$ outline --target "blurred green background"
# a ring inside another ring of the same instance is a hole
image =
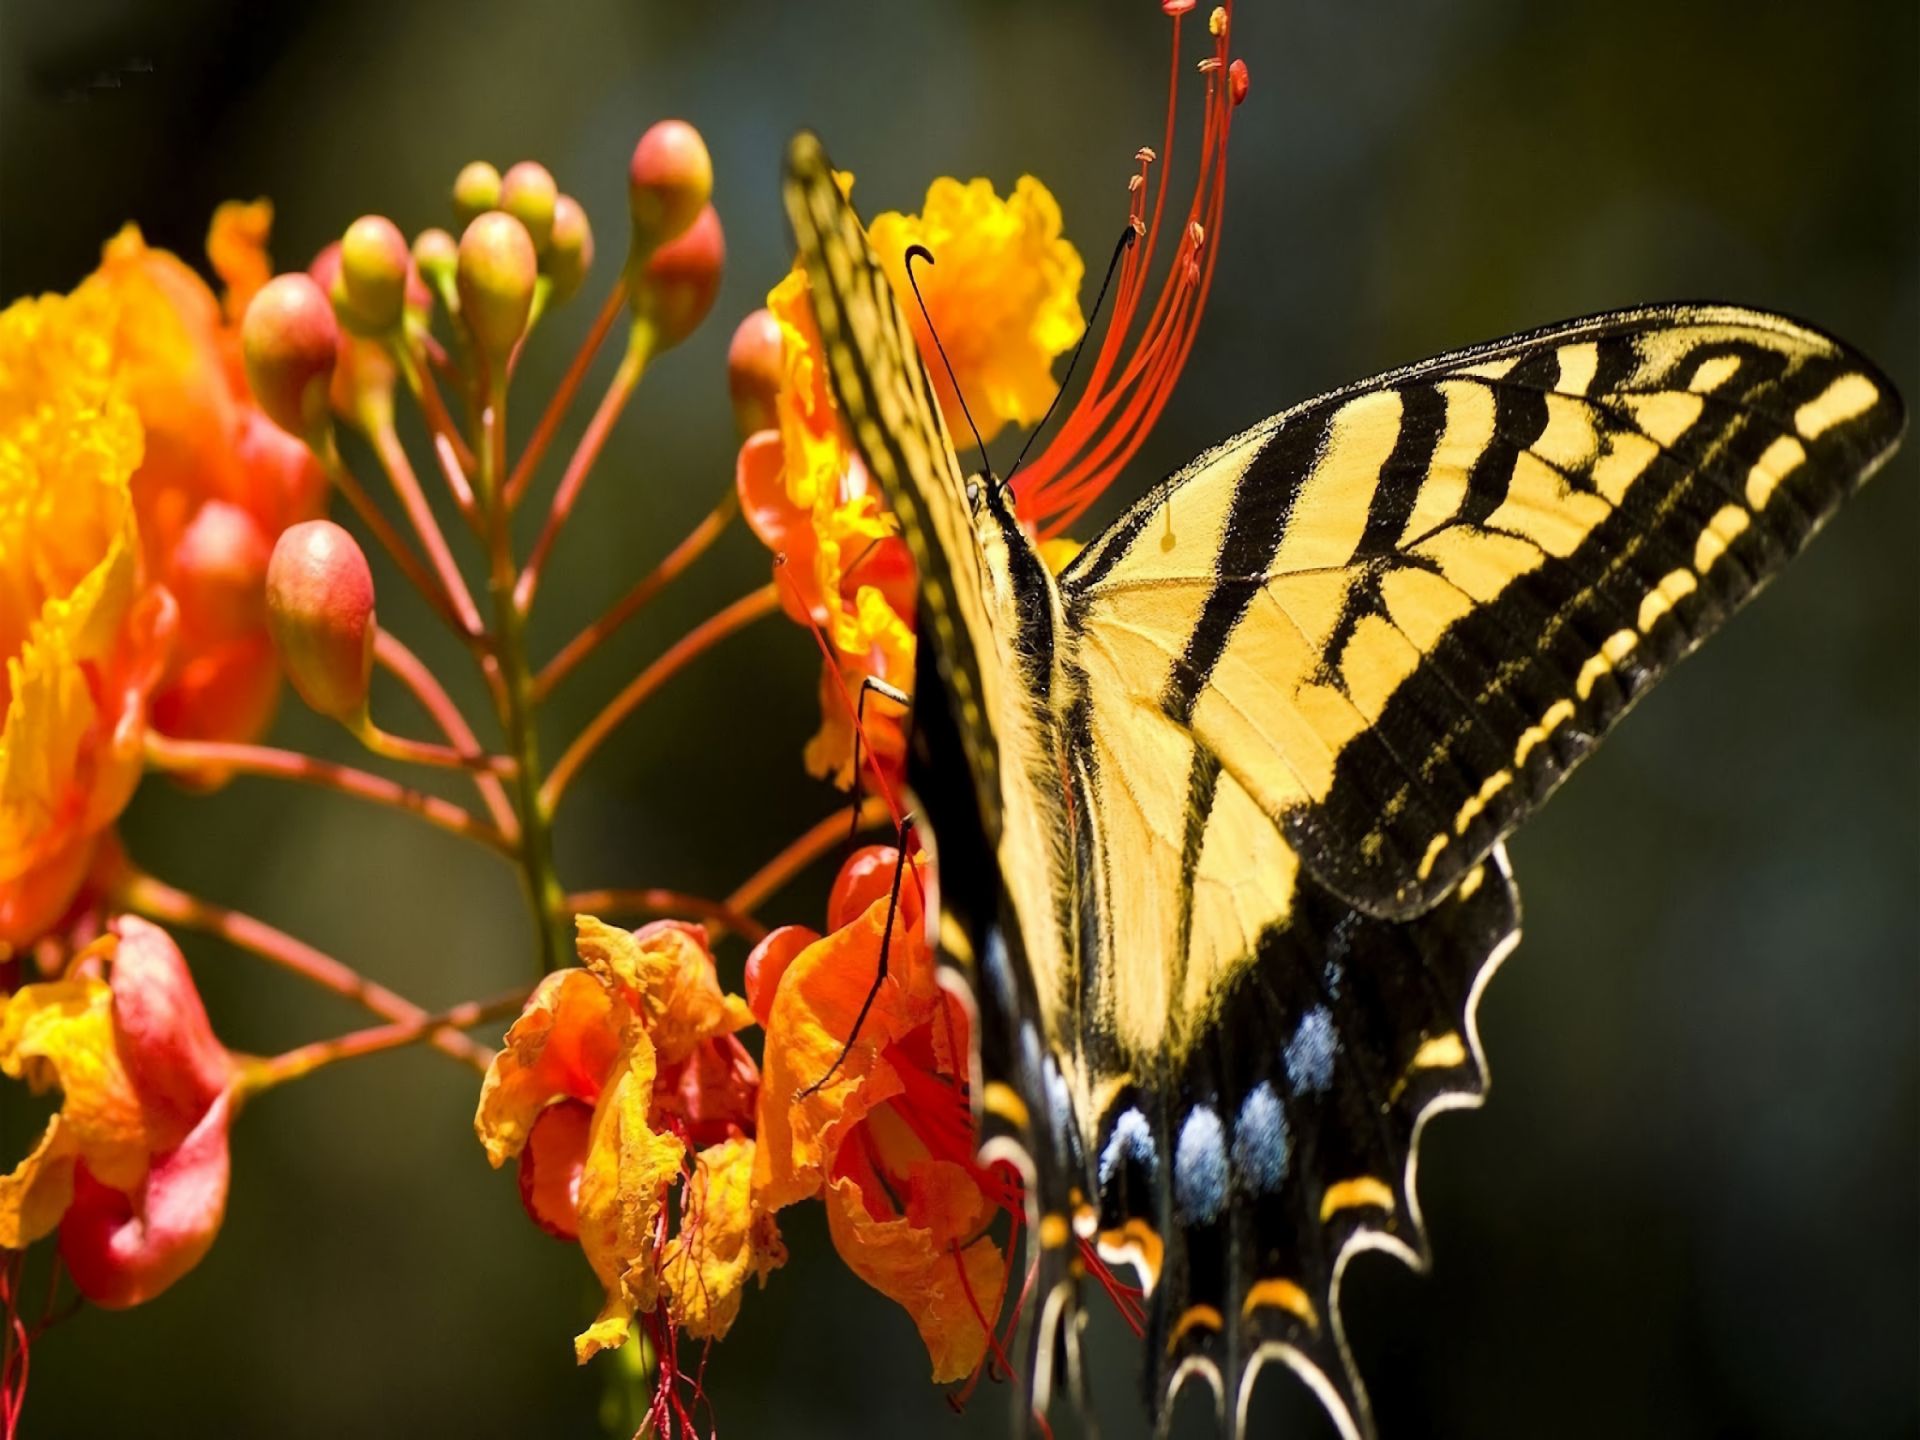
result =
[[[1920,1179],[1916,603],[1920,451],[1909,447],[1786,576],[1641,711],[1512,849],[1528,905],[1528,940],[1488,993],[1481,1021],[1497,1084],[1485,1113],[1434,1127],[1419,1171],[1438,1264],[1425,1280],[1371,1257],[1349,1273],[1348,1324],[1386,1435],[1897,1435],[1920,1430]],[[446,225],[445,189],[464,160],[544,160],[600,227],[602,289],[624,244],[624,159],[645,124],[671,114],[696,121],[713,147],[731,265],[713,320],[650,376],[557,555],[535,628],[546,654],[682,536],[731,481],[734,441],[723,385],[726,336],[789,263],[775,181],[781,144],[803,122],[823,132],[866,209],[913,208],[935,174],[1043,177],[1096,268],[1122,221],[1133,150],[1159,141],[1167,26],[1151,2],[584,4],[33,0],[0,13],[0,295],[72,286],[123,219],[193,259],[216,201],[270,194],[280,263],[296,267],[362,211]],[[1859,344],[1920,398],[1920,26],[1914,5],[1472,1],[1316,6],[1248,2],[1236,21],[1254,90],[1238,116],[1217,295],[1179,393],[1116,505],[1202,447],[1301,397],[1398,362],[1562,317],[1649,298],[1723,297],[1801,313]],[[29,1435],[595,1434],[600,1376],[573,1368],[568,1341],[597,1303],[581,1256],[536,1232],[470,1136],[474,1078],[434,1056],[407,1052],[346,1067],[261,1101],[237,1132],[229,1220],[208,1261],[162,1300],[130,1315],[85,1313],[35,1349]],[[334,798],[245,781],[207,799],[148,784],[125,824],[132,853],[168,880],[266,916],[432,1005],[491,991],[528,975],[527,930],[509,874],[444,837]],[[569,885],[656,884],[720,894],[836,801],[798,765],[815,717],[813,644],[778,620],[737,637],[662,694],[595,763],[561,823],[560,856]],[[733,1435],[998,1434],[1005,1391],[984,1390],[964,1420],[947,1413],[907,1319],[836,1263],[816,1213],[788,1220],[794,1262],[746,1311],[708,1371],[720,1429]],[[549,756],[617,684],[691,624],[765,576],[765,554],[739,531],[560,693],[549,721]],[[358,1016],[215,944],[186,937],[217,1024],[231,1044],[266,1051],[361,1023]],[[475,696],[463,658],[385,571],[381,617]],[[578,301],[531,346],[517,393],[530,420],[592,308]],[[1137,1434],[1132,1354],[1101,1319],[1108,1434]],[[1261,1432],[1324,1433],[1311,1406],[1273,1380],[1258,1409]],[[289,703],[278,739],[341,754],[338,737]],[[825,878],[781,896],[771,916],[818,922]],[[8,1090],[7,1160],[25,1146],[27,1121]]]

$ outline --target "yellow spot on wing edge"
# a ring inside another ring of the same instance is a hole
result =
[[[1020,1097],[1011,1087],[1000,1081],[990,1081],[984,1088],[982,1098],[983,1107],[986,1112],[1021,1130],[1030,1130],[1030,1117],[1028,1109]]]
[[[1131,1262],[1140,1271],[1144,1290],[1150,1293],[1157,1285],[1163,1261],[1164,1247],[1159,1235],[1144,1219],[1130,1218],[1120,1229],[1101,1231],[1097,1238],[1097,1249],[1102,1259],[1110,1263]]]
[[[1583,665],[1576,679],[1576,693],[1583,700],[1588,698],[1598,680],[1608,673],[1636,647],[1639,637],[1638,632],[1630,629],[1618,630],[1604,642],[1600,650]]]
[[[1224,1329],[1224,1318],[1216,1308],[1205,1304],[1195,1304],[1183,1313],[1173,1327],[1167,1344],[1168,1354],[1172,1354],[1187,1334],[1196,1329],[1205,1329],[1217,1333]]]
[[[1683,598],[1697,590],[1697,583],[1691,571],[1676,569],[1663,578],[1643,599],[1637,615],[1638,628],[1643,634],[1649,632],[1655,623]]]
[[[1503,769],[1492,776],[1485,782],[1478,793],[1463,804],[1455,818],[1455,832],[1463,836],[1491,799],[1510,784],[1513,777],[1511,771]]]
[[[1699,365],[1688,383],[1688,389],[1696,393],[1710,393],[1730,379],[1739,369],[1742,362],[1738,355],[1722,354],[1708,358]]]
[[[1038,1235],[1041,1246],[1045,1249],[1051,1250],[1064,1248],[1068,1244],[1070,1237],[1070,1229],[1065,1217],[1058,1214],[1047,1214],[1041,1218],[1038,1230]]]
[[[1463,1039],[1457,1032],[1449,1032],[1427,1039],[1415,1053],[1410,1065],[1411,1070],[1455,1068],[1467,1063],[1468,1055]]]
[[[1697,540],[1694,561],[1695,570],[1704,575],[1725,552],[1727,544],[1748,528],[1750,522],[1748,512],[1741,505],[1729,504],[1717,512]]]
[[[1561,725],[1572,719],[1575,713],[1573,702],[1564,699],[1554,703],[1543,715],[1540,721],[1522,734],[1515,750],[1513,766],[1517,769],[1524,766],[1533,748],[1542,743]]]
[[[1306,1291],[1291,1280],[1275,1278],[1258,1281],[1250,1287],[1242,1306],[1243,1315],[1250,1317],[1260,1308],[1280,1309],[1290,1312],[1311,1328],[1317,1329],[1320,1325],[1317,1311]]]
[[[1447,845],[1449,837],[1443,833],[1433,838],[1417,870],[1418,879],[1424,880],[1429,877],[1440,854]]]
[[[1456,894],[1460,900],[1470,899],[1483,884],[1485,876],[1485,865],[1478,865],[1468,872],[1457,887]]]
[[[1795,437],[1783,434],[1776,438],[1750,470],[1745,485],[1745,497],[1750,508],[1757,512],[1765,508],[1778,484],[1806,460],[1805,449]]]
[[[1836,379],[1817,397],[1799,407],[1794,416],[1795,428],[1804,439],[1813,439],[1835,426],[1863,414],[1879,401],[1879,390],[1863,373],[1851,372]]]
[[[1384,1181],[1372,1176],[1362,1176],[1338,1182],[1327,1187],[1324,1193],[1320,1213],[1321,1222],[1326,1222],[1343,1209],[1356,1208],[1379,1208],[1391,1212],[1395,1207],[1394,1193]]]

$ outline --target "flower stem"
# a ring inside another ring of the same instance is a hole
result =
[[[567,896],[568,909],[574,914],[615,915],[639,914],[660,918],[695,916],[715,926],[735,933],[750,943],[757,943],[767,932],[764,925],[724,902],[673,890],[653,888],[635,889],[612,888],[575,892]]]
[[[194,897],[138,870],[130,869],[117,886],[116,900],[120,905],[152,919],[210,933],[394,1022],[417,1023],[432,1017],[422,1008],[313,947],[249,915]],[[430,1035],[430,1042],[440,1051],[485,1070],[491,1053],[443,1021]]]
[[[240,1094],[243,1099],[304,1076],[330,1064],[420,1043],[444,1031],[455,1031],[520,1012],[529,991],[523,987],[488,999],[468,1001],[436,1013],[355,1031],[328,1040],[310,1043],[272,1057],[244,1062],[239,1081]]]
[[[218,777],[236,773],[270,777],[314,785],[387,806],[415,816],[453,834],[472,839],[510,856],[515,852],[504,833],[450,801],[405,787],[383,777],[292,751],[248,744],[184,740],[149,731],[146,738],[145,757],[152,767],[169,772]]]
[[[463,716],[429,668],[395,636],[383,629],[376,631],[375,659],[405,686],[454,748],[469,753],[479,750],[477,738]],[[519,820],[497,776],[476,771],[473,781],[493,820],[512,845],[519,845]]]
[[[514,467],[506,488],[506,500],[509,508],[517,506],[523,497],[562,419],[570,408],[589,367],[626,302],[627,289],[624,275],[612,290],[549,402],[533,434]]]
[[[568,784],[584,763],[621,722],[668,679],[703,652],[731,634],[778,608],[778,593],[771,582],[739,598],[689,632],[633,679],[589,724],[562,755],[541,790],[543,804],[550,810],[556,808]]]
[[[617,603],[574,638],[539,672],[535,687],[536,701],[544,701],[571,671],[692,564],[722,534],[738,512],[738,496],[731,488],[716,507],[647,575],[641,578]]]
[[[436,438],[444,438],[461,468],[469,472],[475,467],[476,459],[446,408],[430,368],[419,364],[409,343],[403,340],[392,345],[391,351],[409,390],[419,404],[431,431]]]
[[[374,503],[343,461],[329,431],[315,451],[331,483],[345,496],[364,524],[442,621],[458,633],[467,633],[446,592],[425,567],[411,547]]]
[[[876,796],[861,801],[857,811],[850,805],[827,816],[792,841],[722,902],[728,909],[749,916],[806,867],[844,841],[850,828],[861,829],[878,827],[889,819],[885,801]]]
[[[534,684],[526,656],[525,613],[515,601],[517,575],[511,548],[510,509],[505,500],[505,379],[491,381],[489,400],[482,414],[482,449],[480,459],[480,494],[486,518],[489,559],[489,593],[494,612],[494,636],[504,689],[502,716],[509,752],[516,761],[521,829],[519,856],[530,902],[534,908],[543,973],[563,967],[571,957],[565,896],[554,869],[551,823],[552,808],[542,785],[534,712]]]
[[[563,474],[542,530],[518,579],[514,603],[523,614],[530,609],[545,563],[578,498],[607,438],[641,380],[650,351],[645,330],[636,325],[627,350]]]
[[[477,637],[483,632],[482,622],[465,580],[451,552],[388,414],[368,432],[372,445],[421,542],[456,615],[467,634]]]

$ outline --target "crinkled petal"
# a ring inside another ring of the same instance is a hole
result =
[[[34,1150],[0,1181],[0,1249],[19,1250],[54,1230],[73,1199],[78,1149],[71,1130],[57,1114],[53,1116]]]
[[[223,1093],[176,1149],[156,1155],[143,1183],[126,1191],[102,1183],[86,1165],[77,1172],[74,1199],[60,1227],[60,1252],[81,1294],[104,1308],[125,1308],[150,1299],[176,1282],[206,1255],[222,1222],[229,1181],[229,1097]]]
[[[904,1080],[885,1056],[889,1046],[934,1016],[940,991],[921,931],[919,906],[912,876],[905,876],[888,955],[888,971],[851,1047],[846,1044],[877,971],[888,905],[883,897],[849,924],[809,946],[789,965],[775,996],[765,1036],[755,1180],[757,1199],[774,1211],[818,1192],[848,1132],[878,1104],[904,1091]]]
[[[539,1112],[555,1099],[572,1098],[592,1103],[598,1099],[620,1053],[626,1009],[598,978],[583,969],[571,968],[550,974],[541,982],[508,1032],[484,1079],[474,1129],[496,1169],[520,1153]]]
[[[984,1236],[964,1248],[938,1242],[933,1233],[904,1217],[876,1219],[864,1203],[859,1183],[845,1175],[830,1183],[826,1196],[830,1235],[843,1260],[861,1279],[908,1310],[927,1348],[935,1384],[963,1380],[982,1363],[1003,1298],[1005,1275],[1002,1254],[994,1241]]]
[[[608,925],[589,915],[576,919],[576,944],[583,964],[609,986],[616,986],[640,1017],[663,1066],[685,1060],[699,1042],[710,1037],[732,1033],[753,1022],[744,1000],[721,991],[704,928],[675,921],[658,921],[631,932]]]
[[[251,299],[272,275],[272,264],[266,250],[274,213],[271,202],[263,198],[249,202],[227,201],[216,207],[205,244],[209,262],[226,289],[221,302],[229,323],[239,324]]]
[[[651,1309],[658,1296],[658,1249],[667,1187],[679,1174],[685,1151],[677,1138],[655,1132],[649,1124],[656,1068],[653,1047],[642,1027],[633,1023],[613,1075],[595,1111],[578,1192],[578,1222],[581,1247],[607,1291],[607,1303],[595,1325],[576,1338],[576,1358],[580,1363],[625,1338],[625,1322],[635,1313]]]
[[[537,1116],[519,1160],[519,1190],[523,1206],[538,1226],[560,1240],[577,1240],[579,1231],[579,1189],[586,1162],[594,1109],[579,1100],[565,1100],[550,1105]]]
[[[787,1258],[771,1216],[761,1216],[750,1203],[754,1142],[736,1137],[701,1151],[682,1198],[680,1229],[661,1253],[661,1274],[671,1320],[695,1339],[723,1339],[737,1316],[748,1276],[763,1280]]]
[[[144,1109],[120,1057],[113,1026],[111,989],[103,980],[85,976],[25,986],[10,997],[0,1017],[0,1072],[25,1080],[38,1094],[55,1085],[63,1092],[62,1126],[96,1178],[109,1185],[131,1190],[147,1173],[148,1135]]]

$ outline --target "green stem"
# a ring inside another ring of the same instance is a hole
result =
[[[527,662],[526,618],[515,598],[517,574],[511,547],[510,509],[505,496],[505,378],[495,379],[482,417],[483,441],[479,457],[480,499],[486,515],[489,558],[489,596],[494,612],[494,634],[503,685],[502,719],[509,753],[517,763],[516,785],[521,815],[520,860],[530,903],[534,909],[543,972],[551,972],[570,963],[569,909],[552,860],[552,809],[543,793],[535,719],[535,681]]]

